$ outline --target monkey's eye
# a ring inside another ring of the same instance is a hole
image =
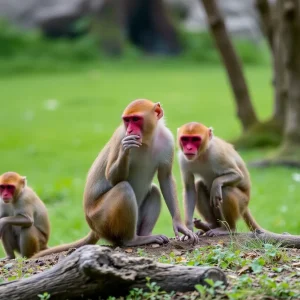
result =
[[[186,142],[190,139],[187,137],[183,137],[182,136],[181,141]]]
[[[129,122],[129,118],[124,117],[123,120],[126,124],[127,123]]]
[[[9,191],[13,192],[15,188],[13,185],[7,185],[6,187],[8,191]]]
[[[132,117],[132,121],[135,122],[139,121],[141,119],[138,117]]]
[[[199,137],[193,137],[192,140],[194,142],[200,142],[201,140],[201,138]]]

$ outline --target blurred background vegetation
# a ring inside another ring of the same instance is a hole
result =
[[[115,23],[109,13],[102,18],[100,14],[82,14],[55,30],[50,30],[50,26],[33,26],[28,28],[3,17],[0,23],[0,84],[1,98],[0,121],[1,130],[0,141],[0,151],[1,157],[0,172],[15,171],[27,176],[29,185],[35,189],[48,207],[52,228],[50,246],[72,241],[86,234],[88,230],[82,207],[82,196],[87,172],[95,158],[120,122],[120,115],[127,104],[138,97],[162,102],[167,124],[175,135],[176,128],[188,121],[198,121],[214,128],[215,134],[229,141],[234,141],[244,133],[237,118],[231,88],[214,39],[207,29],[189,30],[182,21],[181,10],[168,5],[170,12],[172,28],[176,34],[176,45],[166,42],[161,35],[158,42],[153,39],[143,44],[137,37],[147,36],[147,30],[137,34],[130,32],[135,28],[143,28],[144,24],[132,20],[125,26],[118,26],[123,30],[114,30]],[[298,197],[300,190],[300,169],[288,169],[281,166],[261,169],[250,168],[253,189],[250,207],[259,224],[272,231],[299,234],[300,226]],[[272,60],[266,40],[259,36],[230,32],[233,45],[242,64],[254,107],[260,120],[271,118],[273,109]],[[247,162],[264,157],[273,151],[272,144],[261,147],[241,149],[241,154]],[[165,205],[154,231],[173,236],[170,216]],[[182,208],[182,187],[177,161],[175,161],[174,172],[178,186],[179,201]],[[240,221],[239,230],[246,230],[244,224]],[[153,1],[162,5],[164,1]],[[138,9],[136,15],[143,14]],[[230,1],[236,4],[241,1]]]

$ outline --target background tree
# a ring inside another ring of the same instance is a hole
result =
[[[247,95],[242,102],[240,99],[241,95],[235,94],[235,100],[239,117],[243,127],[243,131],[242,136],[234,143],[238,147],[254,147],[261,146],[280,145],[279,149],[272,158],[255,164],[258,165],[281,164],[293,166],[300,166],[299,144],[300,128],[300,87],[299,83],[300,67],[300,16],[299,12],[300,0],[279,0],[270,2],[267,0],[256,0],[256,6],[260,16],[262,28],[265,34],[272,55],[274,98],[274,106],[272,115],[269,120],[262,122],[257,118],[250,97],[240,62],[230,39],[224,22],[215,0],[201,0],[207,14],[209,27],[221,56],[230,79],[231,86],[233,91],[237,91],[237,86],[242,86],[243,94]],[[245,125],[245,117],[249,113],[251,117],[247,127]]]
[[[243,75],[242,65],[238,56],[235,51],[234,47],[227,32],[224,20],[221,15],[220,11],[215,1],[207,0],[202,0],[207,16],[209,27],[226,69],[227,73],[233,92],[238,116],[242,125],[244,131],[246,131],[258,122],[256,114],[250,98],[250,94],[248,88],[244,74]]]

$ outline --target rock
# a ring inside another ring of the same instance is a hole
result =
[[[4,267],[4,268],[8,270],[12,268],[14,264],[15,263],[7,263],[9,264],[5,264]]]

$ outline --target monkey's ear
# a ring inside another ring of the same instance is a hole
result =
[[[158,120],[162,118],[164,114],[163,109],[161,107],[160,102],[156,102],[158,103],[155,103],[154,108],[155,113],[157,114],[157,118]]]
[[[25,188],[27,185],[27,180],[26,176],[23,176],[21,180],[22,180],[22,183]]]
[[[209,139],[211,140],[213,136],[213,128],[211,127],[207,128],[209,129]]]

